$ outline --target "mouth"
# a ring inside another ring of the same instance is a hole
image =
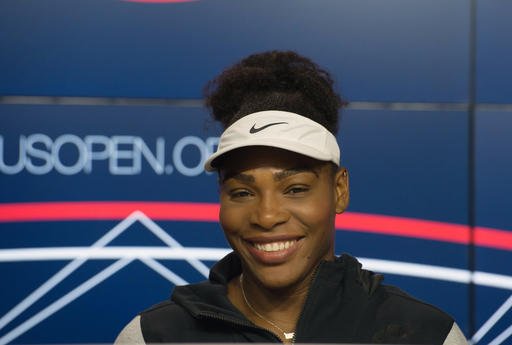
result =
[[[253,247],[260,251],[267,252],[276,252],[286,250],[290,248],[295,245],[298,241],[299,240],[288,240],[286,241],[280,241],[265,243],[251,243]]]
[[[248,252],[258,261],[264,264],[271,264],[269,265],[281,264],[288,261],[293,257],[295,252],[299,249],[301,241],[304,237],[297,237],[291,238],[287,236],[287,238],[261,239],[256,239],[246,240]]]

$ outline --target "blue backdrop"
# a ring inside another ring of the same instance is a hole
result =
[[[220,132],[201,105],[202,86],[222,69],[250,53],[273,49],[292,49],[315,60],[333,74],[339,90],[351,103],[341,116],[342,161],[350,172],[351,202],[348,212],[338,218],[336,251],[357,255],[368,268],[385,273],[387,283],[395,284],[414,295],[451,313],[473,343],[512,344],[512,219],[510,215],[512,127],[511,3],[498,0],[385,0],[297,0],[269,1],[203,0],[162,3],[149,1],[93,0],[5,0],[0,3],[0,267],[2,294],[0,298],[0,344],[109,343],[137,312],[168,297],[174,285],[204,279],[208,268],[229,249],[216,219],[218,196],[215,176],[201,169],[206,156],[215,148]]]

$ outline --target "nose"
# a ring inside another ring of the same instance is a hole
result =
[[[271,193],[260,195],[258,202],[255,204],[255,208],[251,214],[251,218],[250,220],[252,224],[264,230],[271,230],[277,226],[286,222],[289,218],[289,214],[284,206],[282,201],[277,197]]]

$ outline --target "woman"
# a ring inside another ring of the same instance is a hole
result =
[[[209,281],[175,288],[171,299],[141,313],[119,335],[117,343],[186,342],[297,342],[466,344],[465,338],[451,317],[434,307],[414,299],[396,288],[379,284],[383,277],[362,269],[357,260],[348,255],[334,256],[334,217],[346,209],[349,199],[347,170],[340,166],[340,151],[334,135],[338,128],[338,112],[343,103],[335,92],[330,75],[308,59],[291,52],[273,51],[250,56],[228,69],[207,85],[206,103],[215,118],[225,126],[217,151],[206,161],[205,170],[218,172],[220,191],[220,222],[233,252],[212,267]]]

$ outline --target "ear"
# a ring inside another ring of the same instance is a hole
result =
[[[336,205],[335,209],[337,214],[340,214],[344,212],[348,206],[349,202],[349,179],[348,172],[346,168],[342,167],[337,172],[335,175],[335,192],[336,202],[335,200]]]

